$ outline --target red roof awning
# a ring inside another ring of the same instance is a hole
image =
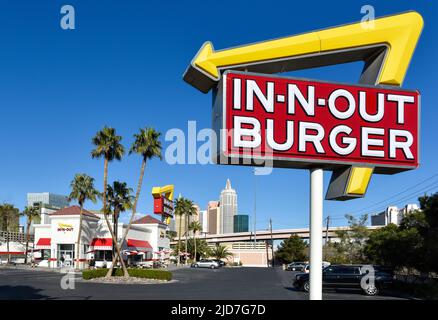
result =
[[[25,253],[26,252],[16,251],[0,251],[0,255],[24,255]]]
[[[94,250],[112,250],[112,238],[94,238],[89,246],[94,248]]]
[[[127,241],[127,245],[129,250],[134,250],[151,251],[152,249],[152,247],[148,241],[139,240],[133,239],[128,239]]]
[[[40,238],[37,242],[35,248],[36,249],[50,249],[51,247],[51,238]]]

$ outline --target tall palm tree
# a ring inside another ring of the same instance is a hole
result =
[[[141,191],[143,181],[144,173],[147,161],[156,157],[162,160],[161,150],[162,150],[161,142],[159,140],[161,133],[154,130],[156,129],[145,127],[147,128],[142,128],[138,134],[134,134],[134,141],[129,151],[129,154],[136,153],[142,157],[142,161],[138,183],[136,193],[132,207],[132,213],[130,218],[129,223],[123,235],[121,242],[123,244],[131,227],[137,210],[137,206],[139,198]]]
[[[114,233],[117,240],[118,228],[118,220],[121,213],[126,211],[132,209],[133,205],[133,201],[134,197],[131,195],[133,191],[131,187],[130,189],[125,182],[114,181],[113,186],[109,185],[107,187],[107,200],[108,204],[107,209],[112,212],[114,228]],[[112,274],[114,267],[117,262],[117,256],[113,258],[113,262],[109,270],[108,269],[108,274]],[[118,246],[120,252],[123,244],[123,240],[119,245],[117,242],[113,243],[113,252],[117,252],[116,246]],[[129,276],[128,272],[125,276]]]
[[[95,146],[95,149],[91,153],[92,158],[104,158],[103,201],[103,206],[102,210],[111,236],[114,243],[117,243],[117,239],[115,237],[110,223],[108,219],[108,214],[106,197],[107,191],[108,163],[115,159],[120,161],[125,151],[124,147],[120,142],[123,137],[116,135],[115,129],[110,127],[105,126],[102,130],[97,132],[95,136],[92,138],[92,142]],[[122,258],[118,246],[116,246],[116,250],[124,272],[124,276],[128,276],[128,274]],[[111,274],[107,274],[107,277],[111,276]]]
[[[27,222],[26,229],[26,235],[25,256],[25,264],[27,264],[28,258],[28,250],[30,238],[30,228],[31,224],[36,218],[40,217],[40,214],[39,209],[33,206],[26,206],[24,210],[21,214],[22,216],[26,217]]]
[[[71,192],[69,196],[69,200],[73,199],[77,201],[80,207],[80,215],[79,228],[77,240],[76,245],[76,269],[79,270],[79,260],[81,240],[82,233],[83,215],[83,209],[85,201],[88,200],[93,201],[91,202],[96,203],[99,193],[94,187],[94,178],[91,177],[85,174],[76,174],[70,185],[71,189]]]
[[[8,255],[7,262],[9,264],[11,260],[10,247],[10,236],[9,231],[10,233],[13,226],[12,224],[16,221],[18,221],[19,213],[19,209],[14,207],[14,205],[6,203],[2,204],[4,205],[0,205],[0,215],[3,223],[3,227],[7,234],[6,238]],[[17,227],[18,230],[18,224],[16,227]]]
[[[189,220],[191,216],[197,215],[197,211],[192,200],[187,199],[186,198],[184,207],[185,209],[185,228],[186,232],[185,241],[185,251],[187,255],[188,243],[188,231]],[[188,261],[187,257],[186,256],[185,263],[186,265]]]
[[[185,207],[186,199],[181,196],[174,200],[174,213],[176,217],[180,217],[179,222],[180,220],[179,227],[178,236],[177,257],[177,265],[181,264],[180,263],[180,245],[181,241],[182,225],[183,218],[185,214]]]
[[[188,229],[192,231],[193,233],[194,251],[194,262],[196,262],[197,256],[197,246],[196,235],[198,231],[202,231],[202,227],[199,221],[194,221],[192,222],[191,222]]]

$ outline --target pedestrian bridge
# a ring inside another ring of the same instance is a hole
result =
[[[253,232],[246,232],[222,234],[211,234],[197,235],[196,238],[204,239],[209,243],[213,243],[217,244],[222,243],[236,242],[253,241],[264,241],[273,239],[274,240],[283,240],[288,238],[292,235],[296,235],[306,240],[310,239],[309,238],[309,228],[299,228],[297,229],[282,229],[272,230],[272,236],[270,230],[257,230],[255,236]],[[324,230],[323,233],[323,238],[327,237],[331,240],[338,238],[337,231],[349,231],[352,229],[349,227],[331,227]],[[367,228],[370,230],[374,230],[380,228],[380,226],[368,226]],[[171,244],[177,244],[177,241],[172,241]],[[184,235],[181,239],[185,239]]]

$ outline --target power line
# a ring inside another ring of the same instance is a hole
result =
[[[410,187],[405,189],[405,190],[398,192],[389,197],[385,199],[375,203],[366,207],[364,207],[360,210],[357,211],[359,212],[364,211],[364,209],[367,210],[371,207],[375,207],[377,205],[388,201],[402,194],[412,190],[412,189],[417,187],[430,180],[438,176],[438,172],[434,174],[426,179],[423,180]]]
[[[364,207],[359,210],[355,210],[354,216],[363,212],[368,211],[377,206],[388,201],[393,204],[398,203],[419,195],[432,189],[438,186],[438,181],[434,181],[434,182],[425,186],[398,199],[392,200],[395,197],[402,194],[412,190],[413,189],[438,176],[438,173],[433,175],[408,188],[389,197],[385,199],[368,206]],[[336,215],[330,217],[333,219],[344,215]],[[387,208],[387,205],[383,206]]]

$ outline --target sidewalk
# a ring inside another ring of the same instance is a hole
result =
[[[48,272],[61,273],[61,269],[60,268],[56,268],[40,267],[38,266],[32,269],[30,265],[18,264],[15,265],[11,264],[0,264],[0,268],[14,269],[25,270]],[[73,269],[72,270],[73,273],[78,275],[82,275],[82,271],[77,271]]]

